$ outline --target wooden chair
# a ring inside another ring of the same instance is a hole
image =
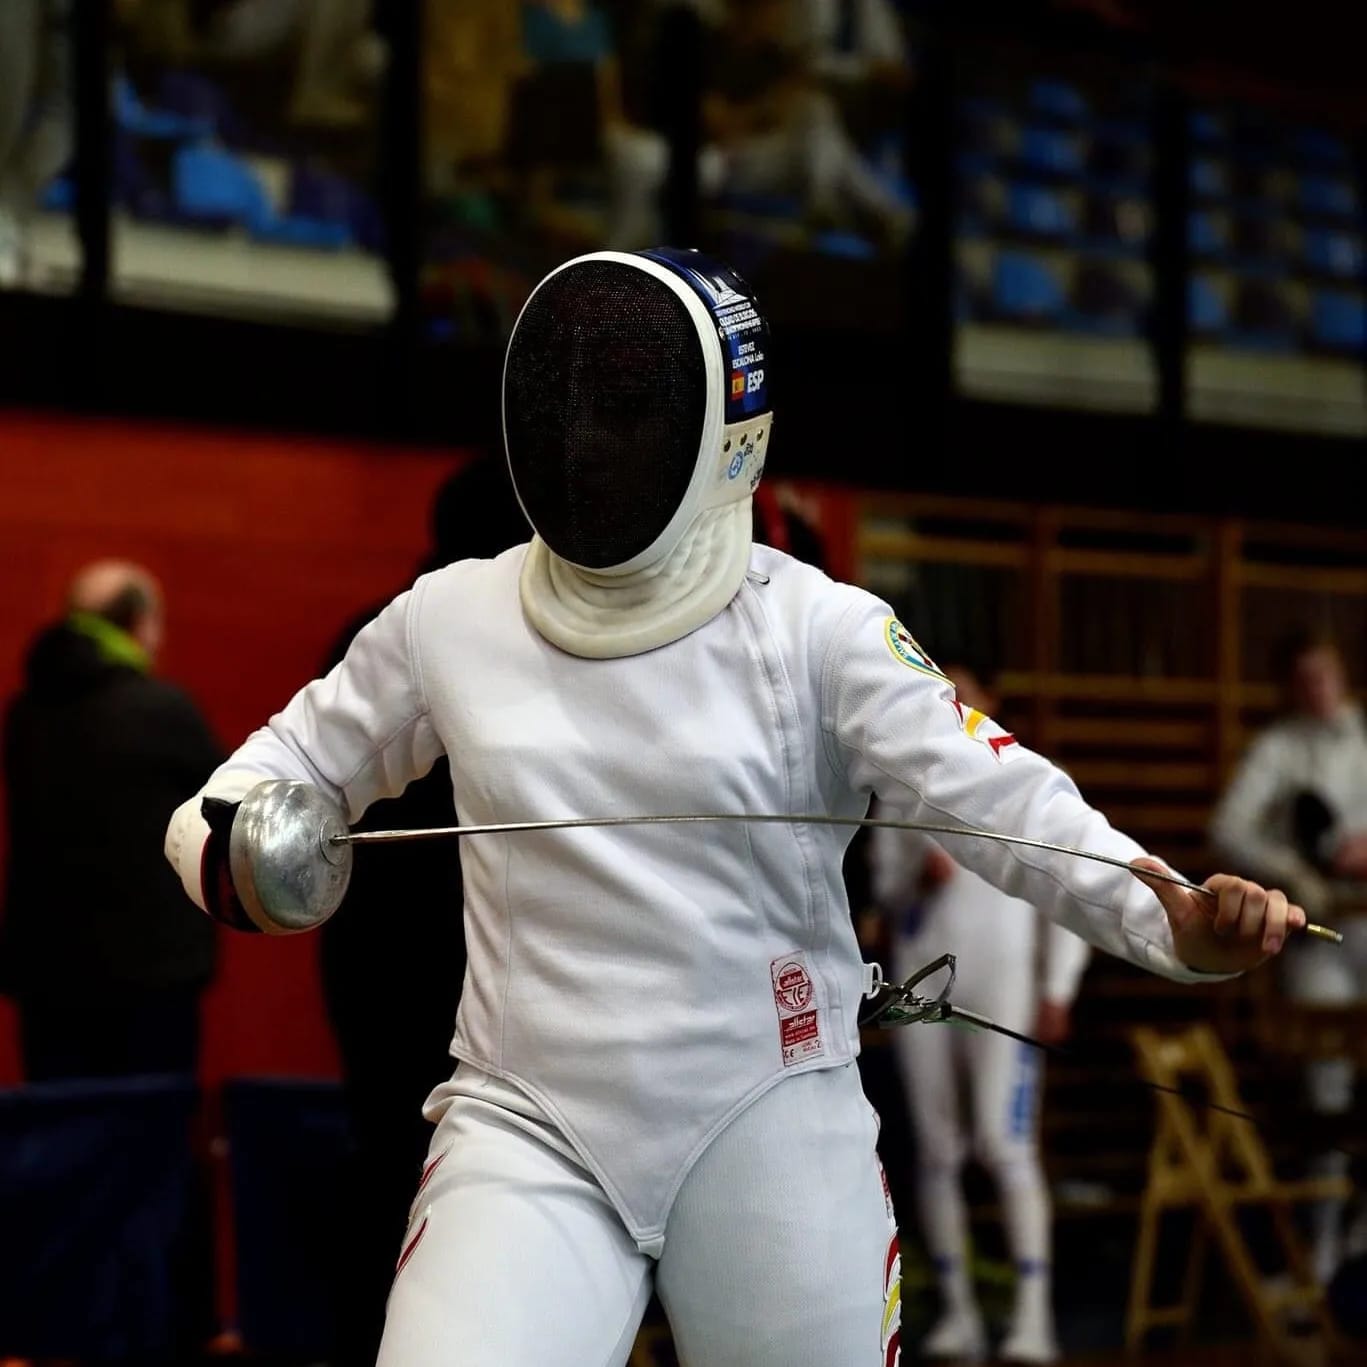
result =
[[[1197,1310],[1206,1256],[1212,1241],[1222,1256],[1262,1339],[1284,1359],[1302,1357],[1311,1341],[1291,1334],[1285,1312],[1295,1309],[1319,1331],[1318,1346],[1332,1352],[1341,1344],[1291,1217],[1294,1204],[1348,1195],[1350,1185],[1345,1178],[1279,1181],[1255,1126],[1247,1120],[1191,1104],[1184,1094],[1158,1093],[1159,1119],[1151,1148],[1127,1315],[1126,1342],[1131,1353],[1140,1350],[1150,1329],[1175,1326],[1184,1343]],[[1243,1110],[1232,1066],[1212,1028],[1200,1023],[1177,1034],[1165,1035],[1145,1026],[1133,1030],[1132,1039],[1143,1075],[1166,1088],[1195,1087],[1220,1106]],[[1162,1307],[1153,1305],[1153,1281],[1161,1217],[1170,1210],[1192,1209],[1196,1216],[1179,1303]],[[1275,1289],[1253,1259],[1237,1217],[1241,1208],[1260,1205],[1268,1211],[1293,1284]]]

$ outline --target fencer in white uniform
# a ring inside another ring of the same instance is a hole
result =
[[[1050,1294],[1051,1243],[1050,1204],[1038,1151],[1036,1113],[1042,1074],[1040,1051],[999,1034],[939,1028],[903,1029],[893,1037],[916,1140],[916,1188],[922,1233],[940,1285],[942,1314],[919,1345],[922,1358],[977,1360],[986,1354],[986,1337],[971,1278],[968,1216],[962,1184],[962,1167],[970,1154],[988,1170],[998,1191],[1007,1241],[1017,1278],[1014,1309],[998,1355],[1011,1362],[1051,1362],[1059,1357]],[[946,952],[958,958],[953,1000],[1014,1030],[1057,1044],[1067,1033],[1067,1017],[1091,952],[1084,941],[952,860],[933,838],[920,832],[875,828],[868,847],[872,897],[890,926],[893,976],[901,981]],[[970,669],[947,666],[968,729],[981,726],[996,702]],[[876,814],[896,818],[903,814],[880,803]]]
[[[1317,918],[1332,910],[1332,890],[1337,881],[1356,882],[1367,894],[1367,728],[1361,708],[1352,700],[1341,652],[1330,639],[1309,632],[1284,645],[1281,672],[1291,706],[1289,714],[1257,736],[1242,759],[1214,814],[1210,835],[1223,860],[1254,877],[1272,879],[1288,889]],[[1319,1006],[1345,1006],[1367,1002],[1367,914],[1346,915],[1335,924],[1345,939],[1340,947],[1310,940],[1295,945],[1284,961],[1283,982],[1292,1001]],[[1323,1116],[1345,1116],[1354,1104],[1355,1067],[1347,1057],[1313,1060],[1305,1068],[1308,1103]],[[1312,1213],[1312,1260],[1319,1280],[1328,1283],[1343,1252],[1343,1202],[1319,1202]],[[1313,1168],[1320,1175],[1345,1175],[1348,1170],[1348,1155],[1336,1150],[1317,1157]]]
[[[422,578],[359,634],[345,659],[253,734],[169,824],[166,848],[192,899],[242,929],[280,930],[234,883],[228,841],[233,806],[262,779],[306,780],[340,803],[351,819],[449,754],[456,809],[464,822],[721,810],[863,815],[874,792],[923,817],[1039,836],[1135,859],[1143,852],[1082,800],[1066,776],[988,723],[967,734],[949,684],[883,602],[751,540],[751,499],[771,436],[766,328],[742,280],[696,253],[593,254],[562,266],[535,289],[511,336],[504,378],[504,423],[511,475],[536,536],[493,560],[460,562]],[[689,1367],[889,1367],[899,1361],[900,1260],[891,1209],[875,1154],[876,1123],[855,1071],[860,1005],[868,986],[840,874],[849,832],[821,825],[738,824],[563,829],[472,838],[462,844],[469,963],[454,1037],[455,1077],[429,1100],[434,1139],[395,1280],[380,1361],[386,1367],[601,1367],[624,1363],[653,1284]],[[1304,920],[1282,895],[1232,877],[1218,883],[1215,915],[1191,893],[1096,864],[951,837],[953,856],[1111,952],[1182,982],[1254,966]]]

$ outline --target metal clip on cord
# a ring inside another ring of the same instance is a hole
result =
[[[915,1023],[935,1023],[948,1019],[951,1010],[949,998],[957,976],[957,960],[954,954],[946,953],[920,969],[902,984],[883,983],[860,1020],[862,1025],[889,1028]],[[934,997],[921,996],[915,990],[923,981],[947,967],[948,976],[938,995]]]

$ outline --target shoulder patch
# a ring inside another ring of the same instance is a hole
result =
[[[894,616],[885,620],[884,629],[885,642],[894,657],[909,667],[938,679],[947,680],[944,674],[906,628]]]
[[[1019,744],[1014,735],[1008,732],[992,719],[977,709],[965,707],[956,696],[950,702],[957,715],[960,727],[968,737],[986,746],[998,761],[1004,763],[1014,759],[1021,753]]]

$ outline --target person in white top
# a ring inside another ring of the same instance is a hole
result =
[[[1284,882],[1311,913],[1322,913],[1330,897],[1330,879],[1367,880],[1367,724],[1350,691],[1345,663],[1337,643],[1321,633],[1298,633],[1282,645],[1277,672],[1287,694],[1288,714],[1257,736],[1242,759],[1213,816],[1211,835],[1222,856],[1255,874]]]
[[[795,45],[808,53],[813,72],[824,78],[838,80],[860,80],[885,71],[903,75],[907,58],[905,37],[901,21],[889,0],[797,0],[791,7],[790,27]]]
[[[1212,843],[1229,864],[1254,877],[1272,879],[1285,886],[1314,917],[1331,910],[1336,884],[1343,892],[1356,883],[1360,909],[1367,912],[1367,724],[1350,691],[1343,656],[1335,641],[1322,633],[1301,632],[1282,645],[1277,671],[1287,692],[1288,714],[1261,733],[1248,748],[1220,801],[1211,824]],[[1367,915],[1347,915],[1336,925],[1345,939],[1340,947],[1309,941],[1296,945],[1285,961],[1283,982],[1291,1000],[1311,1005],[1344,1006],[1367,1001]],[[1352,1109],[1355,1081],[1353,1061],[1346,1057],[1314,1060],[1305,1069],[1309,1104],[1321,1116],[1344,1116]],[[1342,1257],[1343,1202],[1321,1202],[1313,1209],[1312,1258],[1318,1277],[1327,1284]],[[1314,1170],[1326,1175],[1347,1173],[1348,1157],[1338,1150],[1319,1156]]]
[[[1010,1362],[1050,1362],[1058,1358],[1050,1294],[1050,1204],[1037,1146],[1036,1113],[1041,1077],[1040,1052],[1002,1035],[936,1028],[903,1028],[893,1036],[917,1142],[916,1185],[923,1236],[936,1271],[942,1298],[942,1314],[919,1346],[923,1358],[982,1357],[987,1340],[970,1278],[968,1217],[961,1183],[962,1167],[970,1152],[989,1171],[998,1190],[1009,1249],[1017,1274],[1015,1308],[999,1354]],[[1084,941],[952,860],[928,835],[880,827],[872,832],[869,847],[872,895],[879,910],[891,921],[893,974],[901,980],[946,952],[956,954],[959,969],[953,999],[1009,1028],[1054,1044],[1068,1036],[1070,1009],[1091,952]],[[996,695],[966,666],[947,667],[969,730],[997,707]],[[966,1125],[959,1102],[966,1090],[971,1117]]]
[[[334,671],[304,688],[171,818],[166,850],[193,900],[241,929],[281,930],[266,902],[249,908],[227,857],[234,806],[263,779],[305,780],[356,817],[449,755],[456,811],[467,822],[724,810],[862,816],[875,792],[918,816],[1060,840],[1138,862],[1136,873],[970,839],[947,840],[956,858],[1107,950],[1181,982],[1256,966],[1305,920],[1283,895],[1233,877],[1211,882],[1212,900],[1142,875],[1159,867],[1082,800],[1067,776],[987,722],[967,732],[952,687],[882,601],[752,541],[751,499],[771,440],[768,332],[744,281],[696,252],[594,253],[561,266],[535,289],[511,335],[503,382],[509,471],[536,536],[492,560],[461,562],[423,577],[364,629]],[[468,966],[452,1047],[459,1066],[426,1107],[437,1128],[391,1296],[379,1363],[395,1367],[599,1367],[625,1364],[652,1287],[665,1305],[682,1361],[698,1367],[893,1367],[900,1359],[898,1242],[856,1065],[860,1006],[871,981],[860,956],[840,869],[849,831],[810,823],[576,828],[471,838],[462,845]]]

